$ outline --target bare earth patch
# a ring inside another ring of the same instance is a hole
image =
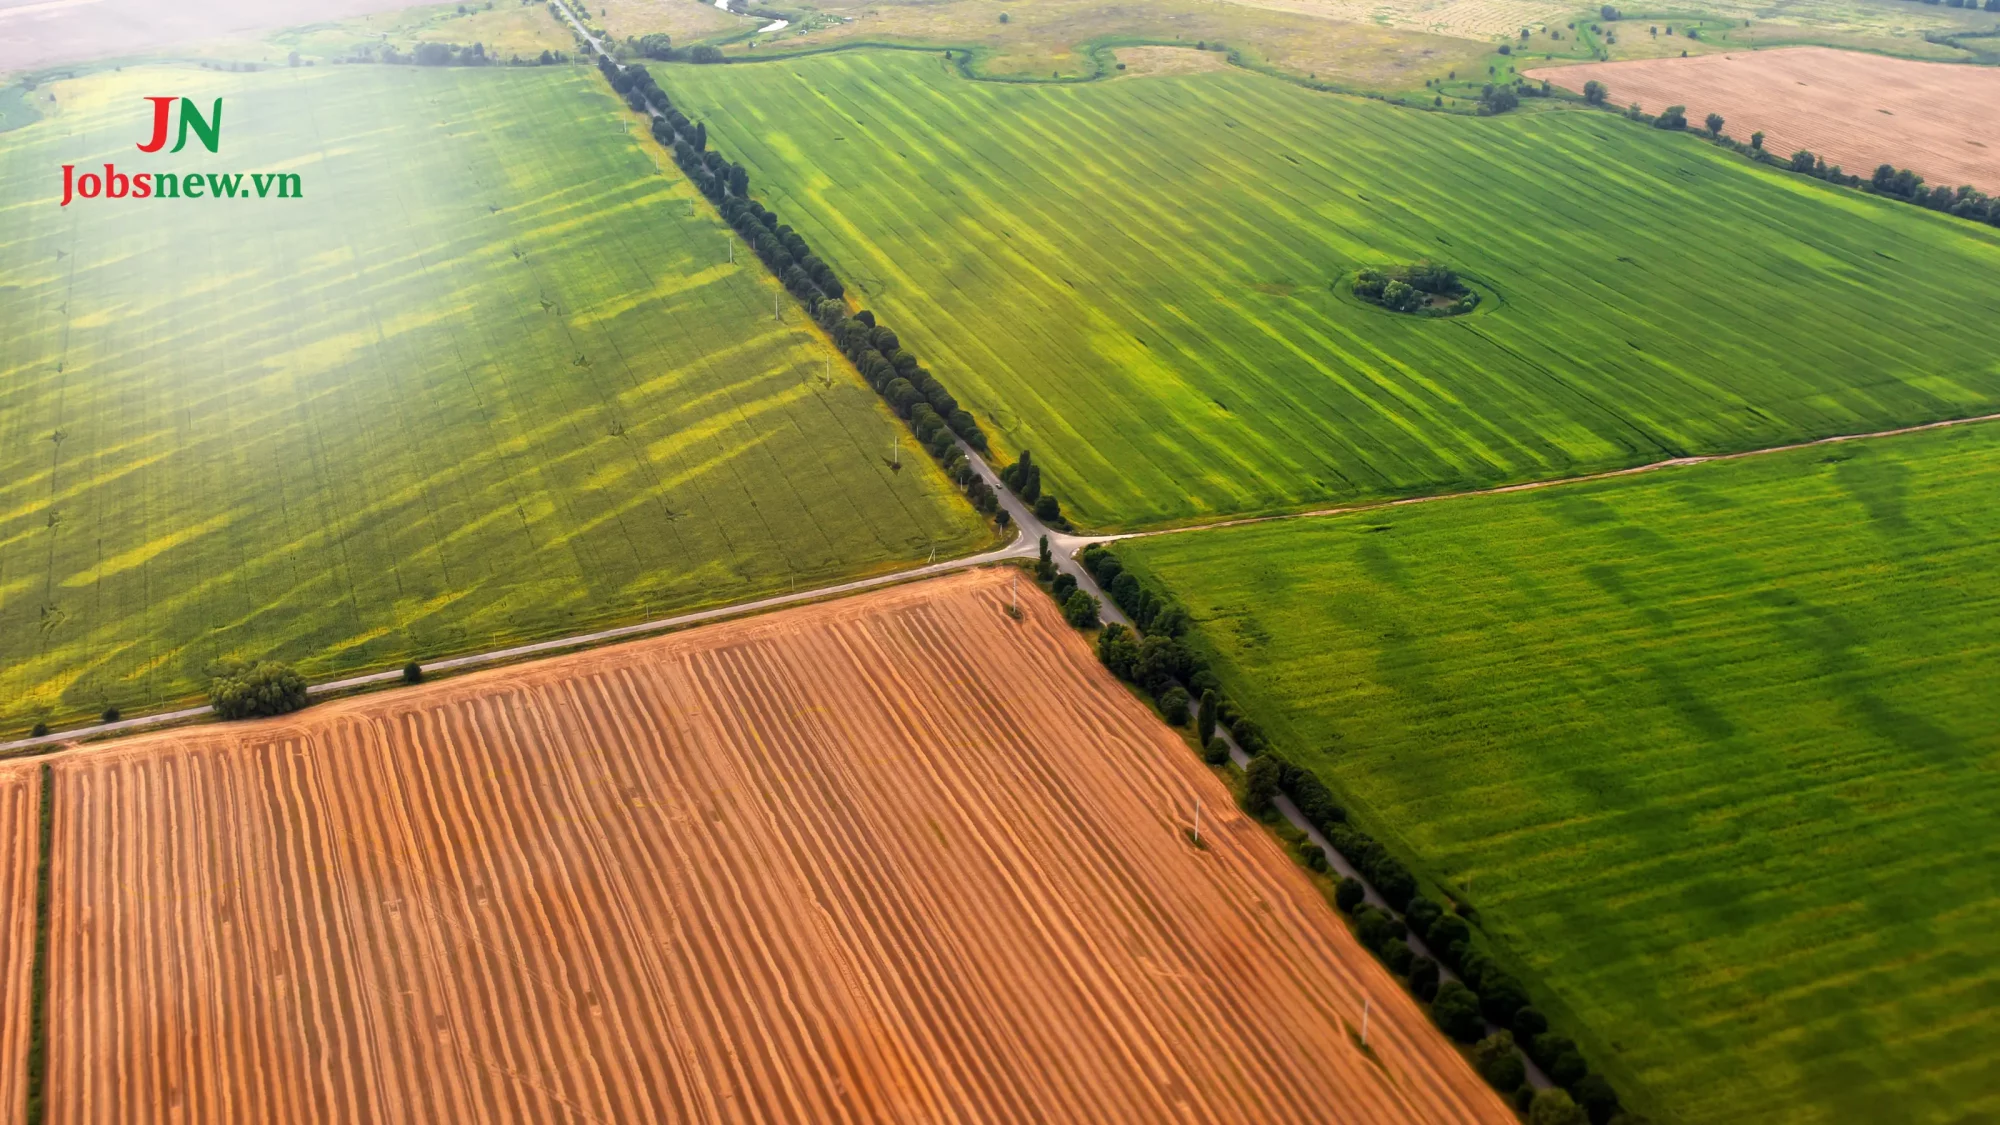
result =
[[[1193,1122],[1506,1123],[1515,1120],[1261,826],[1236,812],[1222,783],[1103,667],[1045,597],[1024,591],[1022,620],[1007,615],[1010,573],[965,575],[314,709],[279,721],[191,729],[67,754],[56,761],[50,996],[50,1121],[303,1122]],[[1365,998],[1373,1001],[1367,1055],[1353,1044]],[[1202,849],[1186,838],[1196,797],[1204,802]],[[20,801],[0,805],[0,828],[21,823]]]
[[[1161,46],[1143,46],[1117,49],[1113,52],[1118,62],[1125,67],[1124,76],[1181,74],[1220,70],[1228,66],[1226,54],[1220,52]]]
[[[1700,122],[1710,111],[1723,115],[1727,134],[1744,140],[1757,130],[1766,133],[1765,147],[1781,157],[1804,147],[1864,178],[1881,162],[1911,168],[1930,182],[2000,189],[2000,70],[1979,66],[1911,61],[1861,53],[1810,47],[1690,57],[1541,68],[1526,73],[1578,92],[1590,79],[1605,82],[1613,105],[1637,103],[1649,113],[1671,104],[1686,105],[1689,122]]]

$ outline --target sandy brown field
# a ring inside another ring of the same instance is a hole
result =
[[[14,1120],[26,1097],[25,1072],[29,1039],[30,989],[33,947],[38,805],[38,765],[24,763],[0,765],[0,1108],[0,1120]]]
[[[1042,597],[1025,597],[1023,622],[1002,613],[1008,577],[978,573],[321,708],[287,720],[154,736],[58,759],[53,928],[51,1123],[163,1119],[191,1122],[1089,1121],[1502,1122],[1514,1120],[1344,927],[1268,833],[1231,810],[1221,784],[1106,672]],[[1373,1001],[1369,1058],[1350,1040],[1366,995]],[[1183,839],[1195,798],[1204,801],[1205,851]]]
[[[1606,84],[1612,104],[1623,106],[1636,101],[1649,113],[1671,104],[1685,104],[1691,124],[1716,111],[1726,118],[1725,132],[1742,140],[1759,130],[1767,134],[1765,147],[1783,157],[1802,147],[1865,177],[1881,162],[1910,168],[1934,183],[1970,184],[1992,193],[2000,188],[2000,69],[1968,65],[1920,62],[1855,52],[1808,47],[1789,49],[1541,68],[1526,73],[1578,92],[1593,78]]]

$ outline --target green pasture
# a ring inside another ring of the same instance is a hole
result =
[[[245,74],[149,67],[56,84],[56,112],[0,138],[0,734],[116,705],[131,713],[199,692],[207,664],[220,655],[293,659],[314,678],[546,636],[886,569],[985,544],[990,532],[923,457],[886,464],[899,423],[828,351],[780,292],[753,257],[728,265],[724,228],[670,164],[663,170],[594,71],[578,68],[457,70],[325,65]],[[88,201],[58,207],[59,165],[128,171],[298,172],[304,200]],[[226,102],[220,152],[137,153],[151,121],[143,95],[164,91]]]
[[[794,227],[990,427],[1006,450],[1032,449],[1072,514],[1087,526],[1137,526],[1538,478],[2000,409],[2000,233],[1749,165],[1690,137],[1667,136],[1601,112],[1523,112],[1491,120],[1427,113],[1309,90],[1245,71],[1130,77],[1060,86],[968,81],[937,53],[857,51],[765,63],[662,69],[663,84],[751,174],[752,191]],[[1459,267],[1488,297],[1477,315],[1425,322],[1365,306],[1329,286],[1356,268],[1426,257]]]
[[[1539,1000],[1580,1025],[1588,1058],[1659,1122],[1975,1122],[2000,1113],[2000,728],[2000,507],[2000,426],[1990,423],[1554,488],[1128,541],[1116,552],[1186,602],[1228,685],[1286,753],[1315,769],[1425,873],[1477,908],[1482,928],[1539,984]]]

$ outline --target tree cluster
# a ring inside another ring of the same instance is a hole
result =
[[[999,471],[1000,480],[1032,509],[1037,518],[1052,526],[1066,528],[1068,524],[1062,513],[1060,504],[1056,496],[1042,487],[1040,467],[1032,461],[1031,451],[1024,450],[1018,460]]]
[[[302,675],[288,665],[270,661],[251,663],[239,661],[223,661],[211,668],[210,703],[219,719],[230,720],[279,715],[299,710],[308,704],[307,683]]]
[[[1460,280],[1454,271],[1447,267],[1427,262],[1419,262],[1411,265],[1384,269],[1368,268],[1359,271],[1350,286],[1355,297],[1394,311],[1431,317],[1456,315],[1472,310],[1480,298]]]
[[[1889,164],[1880,164],[1869,178],[1845,173],[1839,165],[1828,165],[1825,160],[1808,150],[1798,150],[1782,165],[1793,172],[1841,185],[1859,189],[1971,221],[2000,227],[2000,197],[1991,197],[1967,184],[1954,188],[1943,185],[1926,186],[1922,177],[1907,169],[1898,169]],[[1778,164],[1774,158],[1761,154],[1761,148],[1750,152],[1753,157]]]

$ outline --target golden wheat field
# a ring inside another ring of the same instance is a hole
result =
[[[281,721],[197,728],[69,754],[56,760],[49,1120],[54,1124],[141,1119],[193,1122],[1130,1121],[1504,1122],[1513,1118],[1349,932],[1268,832],[1232,810],[1225,786],[1107,672],[1039,594],[1009,617],[1010,575],[982,572],[319,708]],[[1354,1043],[1365,997],[1373,1003],[1368,1055]],[[1205,804],[1203,848],[1186,837],[1195,799]]]

